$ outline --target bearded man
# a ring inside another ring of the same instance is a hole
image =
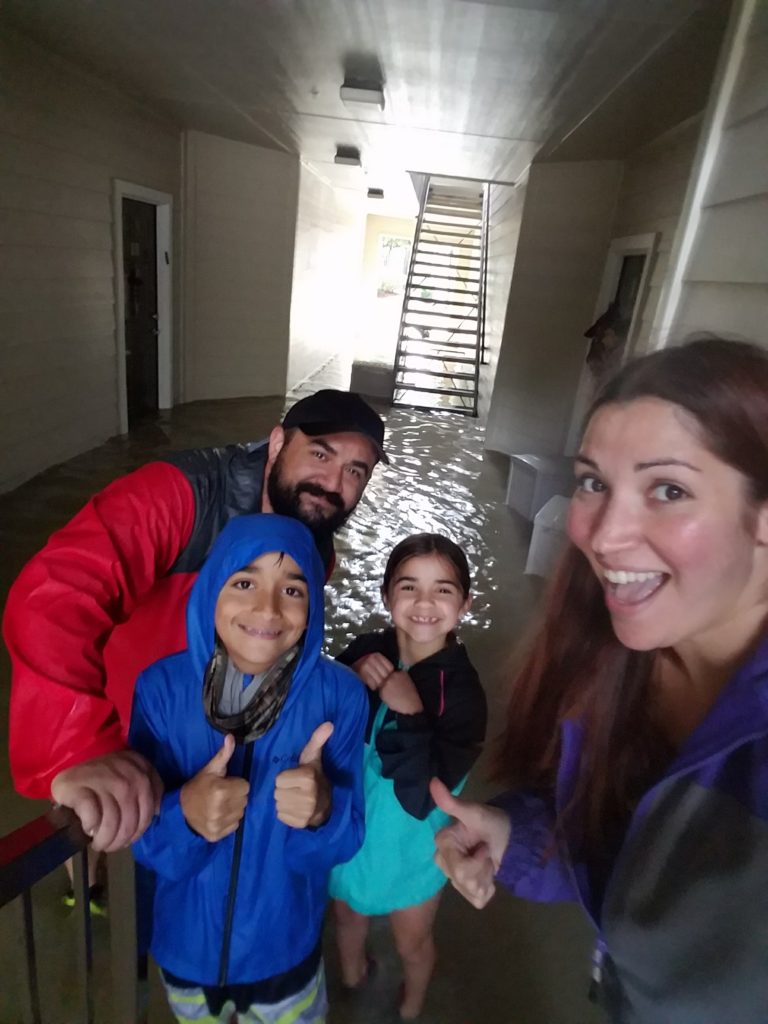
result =
[[[329,576],[334,564],[333,534],[354,511],[378,461],[386,462],[383,420],[356,394],[328,389],[302,399],[293,406],[264,442],[171,454],[115,481],[97,495],[27,564],[10,590],[3,625],[4,638],[11,656],[10,758],[15,787],[24,796],[49,799],[74,809],[95,850],[115,851],[137,840],[151,821],[161,793],[159,780],[147,761],[126,745],[135,679],[148,665],[185,647],[185,605],[195,576],[223,525],[237,515],[272,511],[299,519],[313,532]]]

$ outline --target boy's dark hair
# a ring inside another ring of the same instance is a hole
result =
[[[433,554],[443,557],[452,565],[465,598],[469,596],[470,588],[470,573],[466,556],[460,547],[449,539],[439,534],[431,533],[422,533],[412,535],[399,542],[392,551],[386,565],[381,592],[385,594],[399,566],[410,558]]]

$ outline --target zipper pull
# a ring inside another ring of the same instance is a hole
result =
[[[607,949],[608,948],[601,936],[597,940],[593,949],[591,961],[590,984],[588,994],[589,1001],[593,1003],[597,1002],[599,991],[602,983],[603,973],[603,963]]]

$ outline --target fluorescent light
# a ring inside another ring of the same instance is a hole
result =
[[[345,83],[340,88],[340,97],[344,103],[358,103],[374,105],[383,111],[385,103],[383,89],[380,85],[373,83],[355,82]]]
[[[334,163],[343,165],[356,166],[361,166],[361,162],[360,151],[357,147],[345,145],[337,145],[336,152],[334,158]]]

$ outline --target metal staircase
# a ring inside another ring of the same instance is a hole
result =
[[[487,227],[487,188],[481,184],[465,182],[446,184],[427,181],[417,224],[404,296],[395,362],[395,384],[393,404],[424,408],[449,410],[477,416],[480,367],[484,359],[484,331]]]

